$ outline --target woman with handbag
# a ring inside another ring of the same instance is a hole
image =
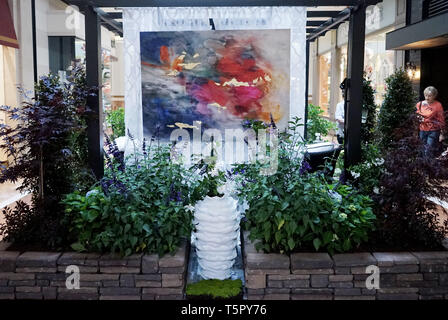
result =
[[[425,154],[428,156],[433,156],[438,148],[441,130],[445,127],[445,122],[444,111],[441,103],[436,100],[438,92],[435,87],[429,86],[424,91],[425,100],[419,102],[416,106],[417,110],[416,111],[422,118],[420,125],[420,130],[419,135],[425,147]]]

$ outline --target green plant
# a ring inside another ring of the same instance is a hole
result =
[[[75,68],[67,82],[61,83],[59,78],[54,75],[43,76],[35,86],[35,100],[28,100],[19,108],[12,108],[4,105],[0,109],[8,114],[11,119],[21,124],[14,128],[4,125],[0,125],[1,148],[6,150],[7,154],[13,159],[11,166],[2,171],[0,175],[0,183],[7,181],[16,182],[22,180],[19,191],[26,191],[32,194],[32,206],[20,206],[14,211],[23,210],[17,216],[21,216],[23,225],[19,228],[15,228],[15,216],[6,214],[6,223],[0,228],[6,240],[19,244],[30,243],[37,243],[50,248],[58,248],[65,245],[65,239],[66,229],[60,224],[62,208],[60,202],[64,194],[68,193],[77,188],[82,189],[88,181],[93,181],[87,164],[86,127],[87,97],[93,94],[93,89],[87,87],[83,68]]]
[[[382,151],[388,149],[394,141],[394,130],[400,127],[408,120],[409,116],[415,112],[415,102],[416,98],[413,92],[412,83],[407,74],[403,69],[400,69],[386,79],[387,91],[379,113],[378,122],[378,131],[380,135],[380,143],[379,145]]]
[[[241,294],[242,288],[242,282],[240,279],[234,280],[219,280],[214,279],[210,280],[202,280],[196,283],[192,284],[188,284],[186,288],[186,294],[189,296],[210,296],[213,298],[229,298],[236,297]]]
[[[368,233],[374,229],[375,216],[372,211],[372,200],[349,186],[328,183],[324,177],[319,174],[309,174],[309,168],[303,158],[299,148],[305,143],[296,133],[300,121],[296,119],[290,123],[290,133],[283,133],[280,140],[278,153],[279,161],[277,172],[268,176],[260,174],[263,164],[258,161],[253,164],[241,164],[234,167],[233,174],[237,187],[238,195],[242,201],[246,200],[249,207],[246,211],[245,221],[245,228],[250,231],[250,238],[261,240],[255,247],[266,252],[276,252],[285,253],[305,249],[326,250],[331,253],[347,251],[368,240]]]
[[[118,108],[107,113],[106,120],[107,124],[112,128],[113,135],[112,133],[112,139],[115,139],[122,136],[125,136],[125,112],[124,108]]]
[[[371,85],[371,80],[364,78],[363,81],[363,113],[367,113],[366,114],[365,122],[362,123],[361,128],[361,140],[364,144],[368,144],[373,142],[375,136],[376,118],[376,106],[374,100],[374,95],[375,91]]]
[[[249,128],[254,130],[256,134],[257,132],[258,134],[258,130],[263,129],[265,129],[269,127],[269,125],[260,120],[249,119],[245,119],[243,122],[243,127],[249,129]]]
[[[200,179],[196,187],[192,192],[192,196],[195,201],[202,200],[205,196],[214,197],[223,197],[223,186],[226,181],[225,172],[219,169],[222,165],[221,163],[217,163],[216,148],[217,143],[213,142],[211,143],[213,144],[210,156],[206,156],[205,159],[202,159],[191,167],[190,170],[194,170],[199,171],[199,175]]]
[[[252,240],[258,239],[262,241],[256,245],[257,249],[262,249],[266,252],[274,252],[287,253],[295,250],[306,249],[325,250],[331,253],[348,251],[367,241],[369,232],[373,230],[375,217],[372,211],[372,202],[370,198],[361,194],[350,186],[327,184],[323,178],[307,173],[302,179],[289,180],[289,186],[280,189],[280,185],[245,187],[249,190],[244,191],[249,208],[246,212],[247,226]]]
[[[324,111],[318,106],[309,103],[308,108],[307,131],[307,141],[310,143],[315,142],[318,138],[319,135],[323,139],[330,131],[336,129],[336,125],[330,121],[322,117]]]
[[[170,252],[174,252],[182,240],[189,237],[192,227],[192,213],[194,201],[191,197],[190,190],[196,188],[196,181],[194,175],[184,168],[182,164],[171,161],[172,150],[166,146],[153,146],[143,147],[144,152],[142,157],[135,156],[134,161],[123,166],[120,159],[112,161],[108,159],[108,168],[100,184],[85,195],[76,192],[68,195],[64,200],[66,216],[66,220],[73,243],[72,248],[78,251],[113,252],[118,252],[123,255],[129,255],[136,252],[145,252],[163,254]],[[108,149],[112,155],[116,152],[116,146],[112,145]]]
[[[220,187],[222,187],[225,182],[225,176],[224,172],[218,169],[216,163],[212,162],[211,163],[207,163],[202,160],[199,163],[192,167],[192,169],[196,168],[200,170],[200,174],[202,177],[199,182],[197,186],[193,191],[193,197],[198,200],[202,199],[206,196],[213,197],[222,197],[223,193]]]
[[[349,168],[348,168],[353,178],[353,182],[356,187],[363,194],[371,196],[379,193],[379,183],[381,178],[384,173],[384,160],[382,156],[378,146],[373,143],[368,144],[363,144],[362,149],[363,161]]]

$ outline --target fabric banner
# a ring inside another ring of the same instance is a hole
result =
[[[0,45],[8,46],[19,49],[19,44],[17,40],[14,28],[13,20],[12,19],[11,14],[7,0],[0,0]]]
[[[284,72],[289,83],[287,90],[278,90],[276,101],[280,101],[283,105],[290,103],[287,112],[289,118],[297,116],[303,120],[305,108],[306,40],[306,7],[239,7],[183,8],[123,8],[124,49],[125,63],[125,117],[126,127],[138,141],[142,141],[145,135],[144,122],[148,123],[150,116],[144,114],[142,100],[153,102],[153,97],[142,93],[142,68],[148,72],[155,71],[148,67],[154,64],[151,58],[155,51],[150,48],[149,42],[140,42],[145,33],[148,40],[159,41],[162,36],[156,32],[174,32],[166,35],[172,38],[179,37],[190,37],[188,41],[193,42],[194,36],[186,31],[197,31],[196,37],[214,37],[198,32],[211,30],[209,18],[213,19],[217,34],[226,31],[235,30],[234,36],[245,41],[238,30],[250,30],[246,34],[252,33],[264,51],[272,44],[270,50],[265,56],[272,58],[276,54],[275,45],[279,45],[285,36],[289,37],[289,51],[279,48],[278,54],[286,52],[289,56],[289,60],[279,64],[281,69],[287,63],[290,68],[289,72]],[[269,77],[252,79],[250,81],[269,80]],[[126,151],[133,152],[132,146],[128,145]],[[278,40],[274,39],[276,31],[279,36]],[[145,43],[145,48],[141,48],[141,43]],[[267,42],[262,44],[263,36]],[[286,126],[287,119],[281,123]],[[163,85],[160,79],[157,85]],[[206,107],[197,105],[198,109]],[[178,97],[179,101],[186,97]],[[258,34],[257,30],[264,31]]]

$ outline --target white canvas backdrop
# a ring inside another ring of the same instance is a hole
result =
[[[123,15],[124,57],[125,67],[125,124],[139,145],[143,139],[143,127],[142,104],[140,40],[140,32],[155,31],[189,31],[210,30],[209,18],[213,19],[216,30],[237,30],[276,29],[291,29],[290,69],[290,117],[297,116],[303,120],[305,111],[306,57],[306,7],[205,7],[189,8],[185,7],[173,8],[161,8],[123,8]],[[134,151],[133,144],[128,141],[125,148],[126,155]]]

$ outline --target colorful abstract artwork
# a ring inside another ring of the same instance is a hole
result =
[[[280,128],[285,128],[289,119],[290,97],[290,30],[240,30],[236,31],[197,31],[175,32],[140,32],[143,123],[145,137],[156,135],[163,140],[168,140],[174,128],[193,128],[193,121],[200,121],[202,130],[215,129],[240,128],[244,119],[256,119],[268,122],[272,117]]]

